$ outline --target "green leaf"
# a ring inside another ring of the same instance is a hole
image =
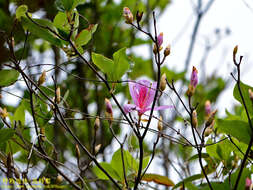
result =
[[[248,123],[243,121],[237,120],[224,120],[220,119],[218,120],[218,124],[217,128],[219,132],[220,131],[230,135],[238,139],[238,140],[247,144],[249,143],[252,133],[252,132]]]
[[[114,170],[110,164],[105,162],[101,162],[100,164],[108,173],[112,178],[119,180],[121,179],[118,175],[116,171]],[[96,166],[92,168],[93,171],[99,179],[105,180],[109,180],[109,178]]]
[[[85,3],[86,0],[74,0],[72,7],[73,10],[75,8],[79,5]]]
[[[25,14],[28,10],[28,9],[27,5],[23,5],[19,6],[16,10],[16,18],[19,19],[23,16],[25,16]]]
[[[4,70],[0,70],[0,87],[4,87],[9,86],[16,82],[19,76],[19,72],[15,70],[11,69],[12,70],[7,70],[8,69]]]
[[[58,13],[55,17],[53,23],[55,27],[66,32],[69,32],[71,28],[71,27],[68,22],[67,16],[65,12],[58,12]]]
[[[119,50],[113,54],[114,66],[114,72],[113,72],[116,80],[120,79],[124,73],[128,70],[130,65],[129,64],[128,58],[126,54],[126,48],[123,48]]]
[[[195,174],[197,175],[193,175],[184,179],[184,180],[176,184],[173,188],[174,189],[178,188],[179,187],[184,183],[186,184],[187,183],[200,179],[204,177],[202,174]]]
[[[213,144],[212,143],[214,142],[210,139],[212,138],[209,138],[206,143],[208,144],[212,144],[213,145],[211,145],[206,147],[206,151],[210,156],[215,158],[219,160],[220,160],[220,156],[218,155],[216,149],[217,151],[217,144]]]
[[[84,0],[56,0],[55,3],[57,8],[62,11],[71,11],[79,5],[84,3],[86,1]]]
[[[147,166],[149,162],[150,158],[150,156],[147,156],[143,158],[142,170],[144,170]]]
[[[168,177],[156,174],[147,174],[149,173],[145,174],[144,175],[142,179],[142,181],[144,181],[151,182],[151,181],[155,183],[167,186],[167,187],[174,186],[174,185],[173,181],[168,178]]]
[[[48,30],[44,28],[43,28],[38,25],[34,23],[29,19],[24,17],[22,17],[21,20],[22,26],[36,36],[45,40],[56,46],[61,47],[64,42],[56,37],[55,35]],[[33,19],[34,21],[42,26],[51,28],[52,30],[57,31],[56,29],[50,21],[41,19]]]
[[[191,161],[195,160],[199,158],[199,156],[200,155],[196,154],[192,156],[188,159],[188,162]],[[209,156],[209,154],[207,153],[201,153],[201,157],[204,158],[208,158]]]
[[[253,92],[253,87],[252,87],[241,82],[240,81],[240,85],[243,97],[244,97],[245,103],[249,112],[250,115],[253,116],[253,105],[251,100],[250,99],[248,90],[251,89]],[[234,88],[233,94],[235,99],[238,100],[243,106],[243,102],[240,95],[239,90],[237,86],[237,83]]]
[[[16,121],[20,121],[23,126],[25,125],[25,108],[23,103],[21,103],[16,110],[14,114],[13,120],[14,119]]]
[[[92,54],[92,60],[95,65],[103,72],[110,75],[113,72],[114,68],[114,63],[111,59],[107,58],[104,56],[99,54],[93,53]]]
[[[5,142],[9,140],[9,139],[13,137],[14,133],[14,130],[13,129],[5,128],[3,129],[1,129],[0,132],[0,140],[1,138],[0,144]]]
[[[121,149],[119,148],[113,155],[111,162],[111,166],[117,173],[120,177],[122,181],[124,178],[124,174],[123,165],[121,153]],[[126,154],[125,152],[127,152],[123,150],[124,162],[125,170],[127,173],[128,169],[128,164]]]
[[[76,37],[75,42],[77,46],[82,46],[88,43],[90,40],[92,36],[91,31],[89,31],[86,29],[82,30]]]
[[[76,37],[75,42],[77,46],[81,46],[85,45],[91,40],[92,36],[92,35],[96,30],[98,25],[97,24],[95,25],[89,25],[89,27],[81,31]]]

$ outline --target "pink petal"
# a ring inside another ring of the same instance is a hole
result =
[[[151,88],[148,88],[148,94],[146,98],[145,104],[145,108],[149,107],[154,100],[154,98],[156,90],[157,82],[154,82],[151,86]]]
[[[138,95],[136,89],[137,91],[136,87],[136,83],[132,82],[129,82],[129,88],[130,94],[132,98],[135,105],[139,105],[138,102]]]
[[[123,107],[124,112],[127,114],[132,111],[136,109],[136,105],[130,104],[125,104]]]
[[[154,111],[162,110],[172,108],[174,108],[174,106],[170,105],[162,105],[164,106],[159,106],[154,108]],[[147,108],[146,110],[145,108],[145,112],[151,110],[151,108]]]

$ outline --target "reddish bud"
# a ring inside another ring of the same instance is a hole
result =
[[[125,21],[127,24],[131,24],[133,21],[133,15],[129,8],[128,7],[124,7],[123,10],[123,16],[125,17]]]
[[[191,78],[190,82],[193,87],[196,88],[196,87],[198,83],[198,70],[193,66],[191,77]]]
[[[158,35],[157,39],[158,47],[162,47],[161,46],[163,42],[163,32],[162,32]]]

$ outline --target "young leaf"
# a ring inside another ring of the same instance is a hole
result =
[[[114,64],[112,60],[102,55],[94,53],[92,53],[92,60],[95,65],[103,72],[107,74],[108,74],[112,73],[114,68]]]
[[[251,100],[250,99],[248,90],[251,89],[253,92],[253,87],[252,87],[241,82],[240,81],[240,85],[243,97],[244,97],[245,103],[249,112],[250,116],[253,116],[253,105]],[[240,95],[239,90],[237,86],[237,83],[234,88],[233,94],[235,99],[239,101],[242,105],[243,103],[243,102]]]
[[[225,120],[219,119],[218,122],[218,127],[217,125],[218,130],[228,134],[238,139],[238,140],[247,144],[249,143],[252,133],[252,132],[248,123],[240,120]]]
[[[76,37],[75,42],[77,46],[82,46],[88,43],[92,37],[92,34],[96,31],[97,27],[97,23],[96,25],[91,25],[93,24],[89,25],[89,27],[81,31]]]
[[[23,5],[19,6],[16,10],[16,17],[18,20],[23,16],[25,16],[25,14],[28,10],[28,9],[27,5]]]
[[[89,31],[86,29],[82,30],[76,37],[75,42],[77,46],[82,46],[88,43],[90,40],[92,36],[91,31]]]
[[[169,177],[159,175],[157,174],[145,174],[142,179],[142,181],[152,182],[150,181],[152,181],[158,184],[164,185],[168,187],[173,186],[174,186],[174,185],[173,181],[168,178]]]
[[[109,163],[103,162],[101,162],[100,165],[108,172],[111,177],[115,179],[120,180],[120,178],[117,173],[112,167]],[[92,168],[93,172],[96,174],[99,179],[105,180],[109,180],[109,178],[96,166]]]
[[[114,66],[114,73],[113,71],[116,80],[120,79],[124,73],[128,70],[130,65],[129,64],[128,58],[125,51],[126,51],[126,48],[123,48],[119,50],[113,54]]]
[[[4,87],[9,86],[16,82],[19,76],[19,72],[15,70],[11,69],[12,70],[7,70],[8,69],[4,70],[0,70],[0,87]]]

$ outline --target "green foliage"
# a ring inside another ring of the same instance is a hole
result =
[[[218,125],[217,127],[219,131],[223,132],[232,136],[236,138],[240,141],[246,143],[244,144],[248,144],[250,140],[252,133],[251,129],[250,128],[248,123],[243,121],[237,120],[225,120],[219,119],[218,121]]]
[[[21,17],[24,16],[25,16],[25,14],[28,10],[28,9],[27,5],[23,5],[19,6],[16,10],[16,18],[20,20]]]
[[[244,96],[245,103],[249,112],[250,116],[253,117],[253,105],[251,100],[250,99],[248,90],[251,89],[253,92],[253,87],[252,87],[241,82],[240,81],[240,86],[242,93],[243,98]],[[241,98],[237,84],[236,84],[234,88],[233,94],[235,99],[241,103],[242,105],[243,103],[243,102]]]
[[[15,83],[17,80],[19,76],[19,72],[15,70],[11,69],[11,70],[4,69],[6,70],[0,70],[0,87],[4,87],[9,86]]]
[[[73,10],[75,8],[80,4],[82,4],[86,1],[84,0],[56,0],[55,3],[58,9],[62,11],[68,11],[68,12]]]
[[[7,128],[4,128],[0,129],[0,140],[1,138],[0,144],[4,143],[13,137],[15,131],[13,129]]]
[[[45,27],[48,27],[55,31],[55,32],[57,31],[56,29],[50,21],[43,19],[34,19],[35,22],[39,24],[39,25],[35,24],[35,23],[30,20],[30,19],[23,17],[21,17],[21,21],[22,25],[23,26],[25,30],[29,30],[30,32],[38,37],[39,37],[47,41],[56,46],[61,47],[65,42],[55,37],[55,35],[53,34],[45,28],[43,28],[38,25]]]
[[[127,56],[126,55],[126,48],[122,48],[113,54],[113,60],[110,59],[100,54],[92,53],[92,59],[95,65],[102,71],[106,74],[107,74],[109,78],[113,80],[117,80],[121,78],[124,73],[129,69],[129,65]]]
[[[95,25],[92,26],[92,25],[88,28],[81,31],[76,37],[75,42],[77,46],[81,46],[85,45],[91,40],[92,36],[92,35],[96,30],[98,25],[97,24]]]

